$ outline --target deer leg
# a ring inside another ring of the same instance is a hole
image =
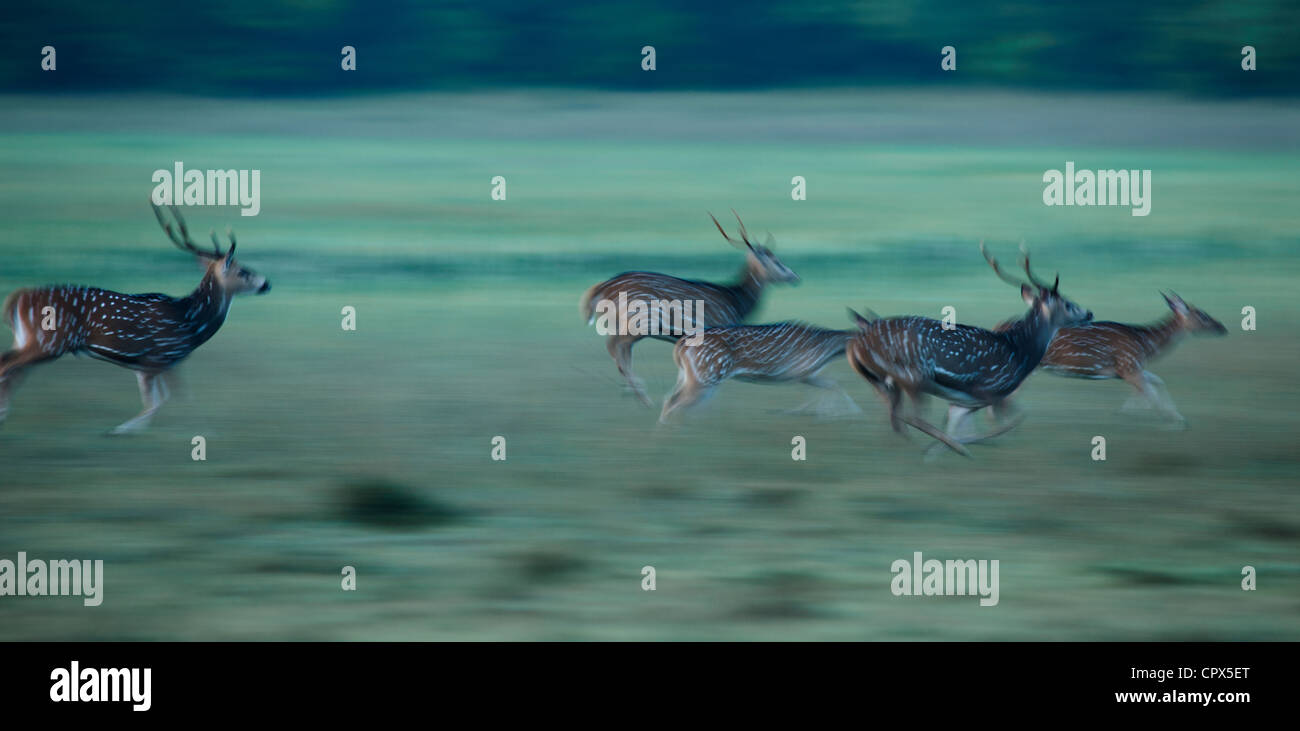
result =
[[[1024,419],[1024,415],[1014,408],[1009,399],[995,404],[992,408],[993,424],[992,428],[984,434],[971,440],[967,443],[983,442],[1008,432],[1020,425]]]
[[[967,422],[968,416],[983,407],[968,407],[955,404],[950,404],[948,411],[948,420],[945,432],[963,443],[965,443],[961,429]]]
[[[1186,419],[1177,409],[1162,379],[1155,374],[1148,371],[1143,371],[1143,375],[1156,399],[1155,403],[1157,407],[1171,418],[1177,425],[1185,427],[1187,423]]]
[[[645,391],[644,382],[632,372],[632,346],[642,337],[634,336],[611,335],[607,340],[607,350],[615,362],[621,375],[623,375],[629,387],[633,393],[645,406],[650,407],[652,403]]]
[[[144,407],[141,413],[113,429],[111,434],[125,434],[137,431],[147,426],[158,409],[167,400],[169,393],[159,374],[136,371],[142,402]]]
[[[967,457],[971,457],[969,451],[958,442],[921,417],[923,401],[923,394],[906,383],[903,387],[907,388],[913,407],[910,414],[899,407],[901,399],[901,386],[890,377],[886,379],[886,384],[891,388],[893,395],[890,402],[891,422],[894,426],[896,431],[902,431],[901,424],[907,424],[941,442],[957,453]]]
[[[1131,385],[1156,409],[1163,413],[1178,425],[1186,427],[1186,419],[1179,413],[1166,392],[1162,395],[1163,381],[1157,376],[1144,370],[1125,373],[1122,378]]]
[[[1153,389],[1161,400],[1161,403],[1181,419],[1181,415],[1177,411],[1164,381],[1157,375],[1149,371],[1145,371],[1144,374],[1148,382],[1152,384]]]
[[[9,409],[9,403],[11,391],[18,374],[18,369],[10,365],[21,352],[13,349],[0,355],[0,424],[6,419]]]
[[[165,374],[161,374],[155,380],[154,390],[156,401],[156,407],[160,407],[170,399],[171,393],[167,378]]]
[[[840,385],[837,381],[818,374],[815,374],[804,379],[804,383],[813,387],[828,390],[842,397],[850,403],[856,404],[844,389]]]
[[[169,398],[171,391],[175,390],[179,392],[184,400],[188,401],[192,400],[192,393],[188,386],[187,382],[181,376],[175,367],[164,372],[159,379],[163,381],[164,392],[169,395],[164,399]]]
[[[1120,413],[1136,414],[1160,409],[1160,401],[1158,396],[1147,381],[1144,370],[1138,362],[1126,361],[1116,367],[1116,377],[1123,380],[1133,387],[1135,392],[1128,398],[1120,408]]]
[[[0,355],[0,423],[4,422],[8,413],[11,394],[27,367],[57,357],[49,355],[39,350],[22,350],[14,349]]]
[[[1130,395],[1120,407],[1120,413],[1129,414],[1138,414],[1151,411],[1155,405],[1146,397],[1140,388],[1136,393]]]
[[[0,381],[6,381],[18,375],[29,366],[57,357],[38,350],[22,350],[14,349],[0,355]]]
[[[659,420],[659,424],[667,424],[671,413],[676,410],[693,381],[688,374],[687,368],[679,363],[679,375],[673,391],[665,399]]]
[[[820,416],[837,416],[861,413],[861,410],[845,390],[835,380],[816,374],[803,378],[802,383],[836,394],[841,402],[840,407],[820,408],[825,401],[826,393],[820,393],[815,395],[798,408],[787,411],[786,414],[801,414],[813,412]]]
[[[679,376],[674,390],[665,401],[659,421],[660,424],[669,424],[672,414],[677,411],[690,408],[707,399],[713,393],[720,381],[716,374],[709,374],[703,380],[695,369],[695,364],[689,355],[683,356],[680,349],[675,351],[674,358],[679,367]]]
[[[959,444],[965,444],[970,440],[969,436],[964,436],[963,428],[966,424],[969,415],[977,411],[982,407],[973,408],[951,403],[948,410],[948,417],[945,432],[951,439]],[[939,449],[949,445],[946,439],[932,443],[925,451],[925,461],[933,461],[937,456]]]
[[[715,387],[692,382],[683,389],[675,392],[665,403],[663,411],[659,420],[659,424],[670,424],[672,416],[675,412],[688,409],[701,403],[713,395]]]
[[[903,423],[900,417],[902,394],[898,387],[889,379],[883,380],[868,376],[868,380],[886,405],[891,427],[895,432],[904,433]]]
[[[966,421],[969,415],[984,407],[969,408],[952,404],[949,408],[949,417],[947,432],[954,439],[961,444],[968,444],[985,442],[1003,434],[1017,427],[1023,420],[1023,415],[1018,413],[1009,419],[1004,419],[1002,415],[1008,410],[1004,404],[993,405],[992,412],[996,417],[990,430],[982,434],[962,434],[960,428]],[[932,452],[942,445],[937,443],[932,445],[927,452]]]
[[[1121,413],[1133,414],[1151,410],[1156,407],[1156,401],[1148,394],[1147,385],[1142,375],[1142,369],[1131,363],[1125,363],[1116,368],[1116,377],[1122,379],[1133,387],[1135,391],[1124,403],[1120,408]]]
[[[820,394],[815,394],[799,406],[790,409],[774,410],[770,413],[777,413],[785,415],[803,415],[814,411],[814,407],[820,400]]]
[[[906,423],[934,438],[959,454],[968,458],[972,457],[969,451],[959,442],[918,416],[903,415],[902,420]]]
[[[950,404],[948,411],[948,418],[945,432],[952,441],[962,445],[981,439],[962,428],[967,425],[969,416],[984,407],[968,407],[955,404]],[[948,439],[942,439],[929,446],[926,450],[926,459],[933,459],[941,447],[952,447]],[[968,451],[965,456],[970,456]]]
[[[1007,401],[993,405],[992,411],[993,417],[991,429],[983,434],[965,437],[960,440],[963,444],[984,442],[1006,433],[1017,427],[1023,420],[1023,414],[1013,411],[1007,407]],[[1010,414],[1010,418],[1005,417]]]

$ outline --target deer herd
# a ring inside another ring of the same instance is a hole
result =
[[[962,455],[971,456],[965,445],[1002,434],[1020,422],[1010,398],[1035,368],[1066,377],[1126,380],[1148,404],[1177,424],[1185,424],[1158,378],[1145,366],[1188,334],[1226,335],[1225,326],[1172,293],[1164,295],[1172,316],[1149,326],[1092,321],[1092,313],[1061,295],[1058,279],[1049,285],[1032,273],[1028,253],[1022,253],[1023,281],[1007,273],[980,243],[981,252],[997,276],[1018,288],[1028,312],[991,330],[915,316],[881,318],[849,311],[856,328],[835,331],[793,321],[757,325],[745,324],[769,284],[798,283],[799,277],[772,252],[770,233],[764,245],[754,245],[738,215],[739,240],[731,238],[714,217],[713,222],[726,240],[745,252],[745,264],[735,283],[724,285],[641,271],[626,272],[589,288],[580,301],[582,316],[592,323],[596,311],[614,303],[619,326],[607,334],[606,348],[635,397],[651,406],[643,381],[632,371],[632,346],[646,336],[674,342],[673,358],[679,374],[674,388],[663,404],[660,421],[669,424],[678,413],[705,400],[727,379],[767,383],[796,382],[831,391],[857,410],[850,396],[822,371],[840,356],[872,386],[886,404],[891,427],[901,433],[908,424]],[[14,347],[0,355],[0,424],[5,420],[13,387],[26,369],[69,353],[89,355],[136,371],[143,411],[112,431],[118,434],[144,428],[168,397],[167,379],[172,369],[218,331],[236,295],[269,291],[266,278],[236,263],[233,232],[224,251],[214,232],[211,250],[194,245],[178,208],[170,206],[172,222],[156,204],[153,212],[173,245],[196,257],[205,271],[196,290],[180,298],[155,293],[130,295],[85,286],[51,286],[16,290],[4,301],[2,317],[14,332]],[[950,403],[945,430],[924,420],[921,405],[927,394]],[[982,435],[964,431],[968,416],[989,407],[996,425]],[[665,303],[689,301],[687,321],[670,328]],[[627,327],[633,308],[665,322],[648,330]]]
[[[727,379],[766,383],[799,382],[835,392],[852,403],[847,394],[821,371],[841,355],[870,384],[886,404],[892,429],[901,433],[908,424],[963,456],[971,456],[966,444],[988,440],[1013,428],[1021,421],[1010,399],[1035,368],[1062,376],[1097,379],[1120,378],[1131,384],[1142,398],[1176,423],[1185,425],[1159,380],[1145,365],[1189,334],[1226,335],[1225,326],[1171,292],[1164,296],[1173,316],[1149,326],[1093,321],[1092,312],[1067,299],[1059,292],[1059,276],[1050,285],[1033,274],[1027,252],[1022,252],[1023,281],[1007,273],[980,243],[981,252],[997,277],[1017,287],[1028,310],[1024,316],[990,329],[944,322],[920,316],[881,317],[848,311],[856,328],[838,331],[791,321],[758,325],[744,324],[745,317],[755,309],[767,283],[798,282],[798,276],[772,253],[770,243],[754,245],[738,215],[740,241],[733,240],[713,218],[726,240],[745,250],[746,263],[737,284],[723,285],[648,272],[627,272],[589,288],[579,305],[590,325],[597,300],[649,303],[648,312],[662,309],[661,303],[686,298],[707,303],[695,324],[703,332],[689,339],[663,328],[655,337],[675,342],[673,358],[678,371],[676,385],[661,407],[660,423],[671,423],[679,412],[705,400]],[[645,336],[623,330],[608,335],[607,348],[633,394],[650,406],[642,381],[631,371],[631,345]],[[949,402],[947,425],[943,430],[923,419],[921,405],[926,394]],[[964,430],[969,415],[989,407],[996,423],[988,432],[975,436]]]

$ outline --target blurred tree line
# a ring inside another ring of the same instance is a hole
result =
[[[238,95],[334,94],[356,91],[541,86],[660,89],[943,84],[1054,88],[1137,89],[1213,95],[1292,95],[1298,90],[1300,2],[1289,0],[1098,2],[883,0],[655,0],[454,0],[367,2],[360,0],[230,0],[218,3],[135,2],[107,3],[102,0],[53,0],[6,6],[0,13],[0,88],[8,90],[149,90]],[[940,72],[940,48],[950,45],[957,48],[957,73]],[[342,72],[340,49],[347,44],[357,48],[357,72]],[[57,73],[42,72],[40,48],[56,47]],[[1241,70],[1241,47],[1256,47],[1258,71]],[[643,72],[641,48],[655,46],[657,71]]]

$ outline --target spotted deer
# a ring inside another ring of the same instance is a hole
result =
[[[995,416],[1004,417],[1010,406],[1008,398],[1038,365],[1058,329],[1091,320],[1092,314],[1059,294],[1059,278],[1050,286],[1038,280],[1030,269],[1028,253],[1021,258],[1029,282],[1023,282],[1004,273],[981,243],[981,252],[1000,279],[1019,287],[1029,312],[1001,333],[967,325],[950,325],[917,315],[870,320],[857,316],[858,331],[845,349],[851,367],[869,381],[887,404],[892,429],[902,433],[904,424],[911,425],[962,455],[971,457],[964,444],[987,440],[1012,429],[1020,420],[1007,420],[981,436],[965,436],[960,431],[968,415],[991,405]],[[924,394],[936,395],[950,402],[946,432],[921,418],[920,406]],[[914,413],[907,413],[901,405],[903,394],[911,399]]]
[[[1170,351],[1187,335],[1223,336],[1227,334],[1226,327],[1207,313],[1188,304],[1175,293],[1161,294],[1172,313],[1163,320],[1149,325],[1133,325],[1104,321],[1063,328],[1056,334],[1039,366],[1044,371],[1064,377],[1092,379],[1122,379],[1131,385],[1142,398],[1177,424],[1186,425],[1186,419],[1179,413],[1160,378],[1146,369],[1147,363]]]
[[[166,235],[178,247],[201,260],[206,271],[196,290],[181,298],[155,293],[131,295],[85,286],[50,286],[16,290],[5,300],[1,314],[16,336],[13,348],[0,356],[0,423],[8,413],[10,395],[18,378],[29,367],[71,353],[88,355],[135,371],[144,408],[140,414],[115,428],[112,433],[126,433],[145,427],[170,394],[162,376],[215,334],[223,323],[234,296],[250,292],[262,294],[270,290],[268,279],[237,263],[234,257],[236,244],[233,232],[228,232],[229,247],[224,253],[214,231],[212,250],[201,249],[192,242],[184,220],[175,205],[170,207],[176,226],[165,220],[160,207],[153,205],[154,212]]]
[[[674,413],[705,401],[722,382],[733,378],[743,381],[763,383],[799,382],[838,393],[857,411],[856,405],[836,382],[819,374],[831,361],[843,355],[854,330],[828,330],[797,322],[783,322],[774,324],[718,327],[705,330],[697,345],[681,338],[674,347],[673,357],[679,373],[675,389],[664,402],[659,423],[667,424]],[[815,402],[811,401],[802,408],[809,408]]]
[[[753,244],[738,214],[740,241],[731,238],[710,213],[710,218],[726,240],[746,252],[746,260],[737,282],[727,285],[679,278],[659,273],[636,271],[622,273],[587,290],[580,299],[580,313],[589,325],[598,322],[597,310],[609,312],[613,321],[607,335],[606,348],[633,393],[646,407],[651,405],[642,380],[632,371],[632,345],[646,337],[674,342],[688,332],[697,333],[705,328],[742,323],[758,304],[766,286],[771,283],[797,283],[800,278],[771,252],[771,234],[762,246]]]

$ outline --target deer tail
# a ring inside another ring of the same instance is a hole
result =
[[[602,287],[604,282],[591,286],[582,296],[579,303],[580,311],[580,315],[589,326],[594,322],[595,318],[593,303],[597,294]]]
[[[862,360],[863,354],[867,346],[859,342],[850,341],[849,345],[846,349],[846,353],[848,361],[852,369],[867,380],[873,383],[877,383],[879,379],[868,367]]]
[[[13,292],[5,299],[2,308],[0,308],[0,318],[14,330],[14,314],[19,297],[25,292],[21,289]]]
[[[864,315],[859,313],[851,308],[846,308],[848,314],[851,322],[861,327],[865,326],[874,321],[881,319],[880,315],[868,308],[863,308]]]
[[[679,338],[674,344],[672,356],[674,364],[677,368],[682,369],[684,365],[683,360],[687,355],[685,351],[687,347],[685,343],[686,338]]]

